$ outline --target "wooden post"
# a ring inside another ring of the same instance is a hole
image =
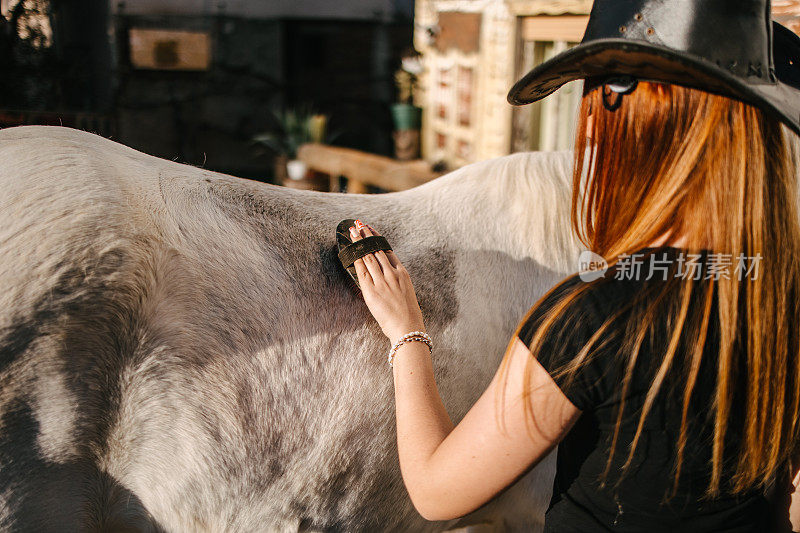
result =
[[[356,194],[364,194],[368,191],[366,185],[362,182],[356,179],[352,178],[348,178],[347,187],[347,193]]]

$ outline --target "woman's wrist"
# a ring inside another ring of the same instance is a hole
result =
[[[408,342],[399,346],[396,351],[393,359],[392,370],[395,375],[398,370],[405,371],[411,371],[420,368],[421,363],[423,366],[431,364],[431,351],[425,343],[421,342]]]
[[[420,324],[416,326],[410,326],[399,331],[392,335],[389,339],[392,345],[393,345],[400,340],[407,334],[417,331],[428,333],[424,326]]]
[[[399,348],[405,344],[414,343],[418,342],[423,343],[427,346],[430,352],[432,352],[433,346],[433,342],[430,336],[425,332],[421,330],[414,330],[403,335],[403,336],[393,343],[388,355],[387,361],[390,366],[393,366],[393,361]]]

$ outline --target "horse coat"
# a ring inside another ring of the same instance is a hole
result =
[[[526,312],[547,289],[576,269],[580,247],[569,227],[571,152],[525,153],[471,165],[410,190],[372,196],[296,190],[237,178],[149,156],[96,135],[67,128],[32,126],[0,130],[0,531],[434,531],[485,522],[498,529],[540,529],[551,492],[555,456],[551,455],[491,502],[461,520],[428,523],[414,510],[403,484],[397,459],[392,375],[385,359],[390,346],[359,294],[351,292],[336,257],[335,226],[343,218],[360,218],[385,235],[410,273],[434,348],[433,359],[438,387],[453,422],[460,420],[491,380],[515,328]]]

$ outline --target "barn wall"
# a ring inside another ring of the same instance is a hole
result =
[[[273,18],[296,17],[309,18],[371,19],[388,17],[397,12],[411,15],[412,0],[312,0],[290,1],[214,0],[125,0],[124,5],[125,12],[131,14],[147,14],[211,15],[223,12],[228,15],[250,18]],[[111,0],[112,9],[117,9],[119,2]]]
[[[273,128],[272,110],[311,104],[315,110],[330,115],[330,131],[339,133],[336,144],[387,155],[392,151],[390,104],[394,100],[393,64],[411,41],[411,21],[382,22],[357,20],[247,18],[227,15],[131,15],[116,15],[118,72],[117,108],[120,140],[144,152],[245,177],[272,180],[271,154],[262,154],[248,142],[252,136]],[[133,67],[129,59],[127,28],[167,28],[207,33],[212,44],[209,69],[200,71],[148,70]]]

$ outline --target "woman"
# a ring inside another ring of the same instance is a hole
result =
[[[393,251],[368,253],[354,263],[366,304],[393,344],[398,450],[403,478],[414,505],[427,520],[442,520],[467,515],[514,482],[559,444],[556,480],[545,531],[657,531],[680,527],[694,531],[788,531],[788,497],[800,417],[800,330],[794,326],[800,299],[800,228],[798,224],[796,172],[780,122],[800,132],[797,89],[785,81],[800,44],[769,21],[769,1],[732,3],[703,0],[620,2],[596,1],[583,44],[537,67],[511,90],[513,104],[542,98],[570,79],[586,78],[577,131],[572,223],[583,243],[612,264],[602,277],[586,282],[578,274],[566,278],[535,304],[517,326],[495,378],[458,425],[452,425],[436,389],[429,347],[422,342],[399,342],[408,331],[418,341],[425,329],[410,277]],[[760,54],[774,54],[778,80],[736,70]],[[724,44],[743,57],[721,67],[711,60]],[[702,34],[672,39],[675,19],[691,27],[702,27]],[[353,241],[379,233],[359,222],[351,231]]]

